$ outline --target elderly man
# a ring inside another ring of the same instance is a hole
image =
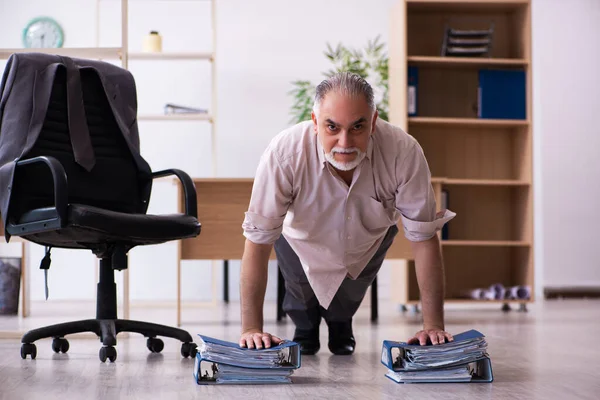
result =
[[[319,330],[322,317],[328,325],[330,351],[337,355],[353,354],[356,345],[352,328],[352,319],[381,266],[386,254],[398,231],[397,224],[401,219],[406,238],[411,241],[422,300],[423,328],[408,340],[412,343],[442,343],[453,338],[445,329],[443,315],[444,275],[437,231],[456,214],[449,211],[437,214],[428,165],[421,148],[414,138],[400,129],[378,118],[372,87],[357,74],[339,73],[320,83],[316,89],[312,120],[300,123],[278,134],[270,143],[261,158],[256,174],[250,203],[243,224],[246,240],[241,269],[242,332],[239,343],[241,347],[260,348],[279,343],[281,339],[263,331],[263,306],[266,287],[268,259],[273,245],[286,286],[283,308],[296,325],[294,340],[300,343],[303,354],[314,354],[320,349]]]

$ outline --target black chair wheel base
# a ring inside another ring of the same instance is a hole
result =
[[[111,363],[115,361],[117,357],[117,352],[114,346],[105,346],[101,348],[99,353],[99,357],[102,362],[106,362],[107,358]]]
[[[191,357],[193,358],[196,356],[197,352],[197,343],[192,343],[186,342],[182,344],[181,349],[181,355],[185,358]]]
[[[37,354],[37,349],[35,344],[31,343],[26,343],[21,345],[21,357],[22,359],[26,359],[27,355],[31,355],[31,359],[35,359]]]
[[[159,353],[163,350],[164,346],[164,343],[161,339],[157,338],[148,338],[147,341],[147,348],[153,353]]]
[[[54,338],[52,342],[52,348],[55,353],[60,353],[58,352],[66,353],[69,349],[69,343],[67,339],[63,338]]]

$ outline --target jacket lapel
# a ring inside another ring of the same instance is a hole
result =
[[[34,85],[33,89],[34,97],[32,112],[28,131],[26,144],[22,151],[21,158],[24,154],[28,153],[36,142],[43,126],[47,111],[55,77],[58,68],[60,63],[53,63],[41,71],[36,69],[34,80]]]

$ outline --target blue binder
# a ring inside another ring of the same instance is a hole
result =
[[[408,115],[411,116],[416,116],[418,113],[418,68],[414,66],[408,66],[408,75],[407,79],[408,83],[407,101]]]
[[[447,363],[436,367],[411,369],[404,368],[400,362],[406,355],[408,349],[423,347],[418,344],[414,345],[410,345],[404,342],[385,340],[382,347],[381,362],[388,370],[386,377],[398,383],[440,383],[444,382],[449,383],[467,382],[484,383],[489,383],[493,381],[493,374],[491,360],[487,353],[471,358],[456,361]],[[472,339],[483,338],[483,334],[475,330],[471,330],[455,335],[453,344],[464,342]],[[468,369],[469,373],[468,377],[463,376],[454,378],[451,376],[445,377],[435,376],[436,372],[448,372],[457,368],[463,368]],[[439,348],[450,345],[450,343],[435,346]],[[431,343],[425,346],[433,346]],[[397,357],[394,357],[394,353],[397,353]],[[423,376],[417,378],[420,373]],[[407,375],[413,375],[411,378]]]
[[[484,69],[479,71],[478,102],[478,117],[485,119],[526,119],[526,72],[522,70]]]
[[[193,373],[194,378],[199,385],[220,384],[266,384],[291,383],[291,377],[293,371],[301,367],[301,356],[299,343],[291,341],[285,341],[276,346],[265,349],[254,349],[242,348],[237,343],[225,341],[199,334],[203,343],[199,346],[196,356]],[[205,349],[213,345],[219,349],[205,351]]]

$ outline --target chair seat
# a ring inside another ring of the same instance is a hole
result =
[[[66,226],[57,230],[52,230],[22,236],[27,239],[42,245],[67,248],[90,248],[90,245],[108,243],[127,243],[133,246],[155,244],[197,236],[200,232],[201,226],[197,218],[184,214],[171,214],[159,215],[122,213],[87,205],[75,204],[69,204],[68,209]],[[51,219],[56,213],[54,208],[41,208],[26,212],[19,219],[18,223],[23,224]]]

